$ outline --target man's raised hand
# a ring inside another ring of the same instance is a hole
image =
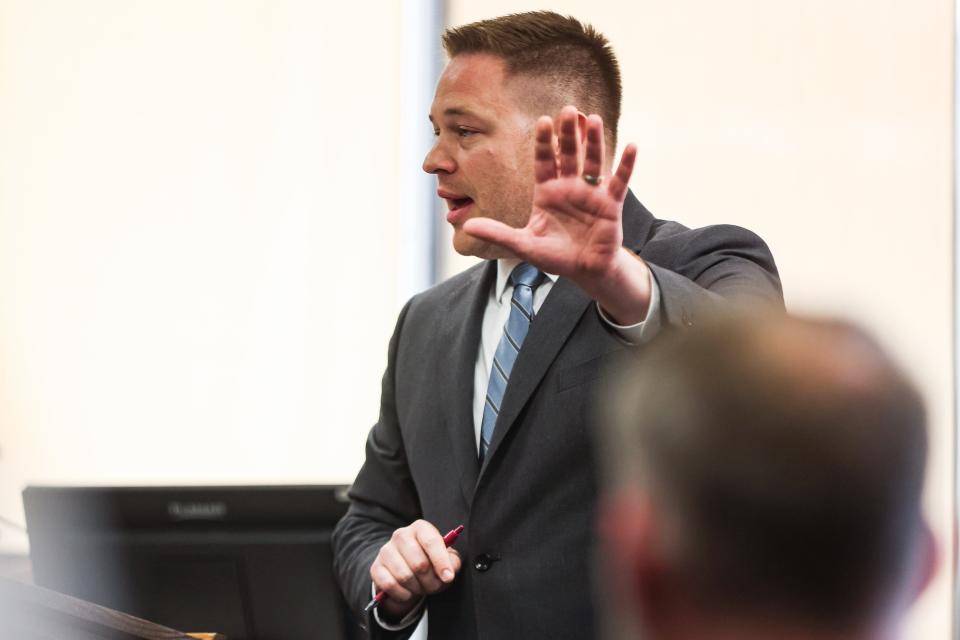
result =
[[[602,118],[595,114],[586,118],[586,139],[581,159],[581,140],[578,134],[578,110],[568,105],[561,111],[556,130],[553,119],[545,115],[537,121],[534,163],[535,183],[530,217],[525,227],[518,229],[489,218],[473,218],[464,223],[464,231],[479,238],[503,247],[519,258],[536,266],[543,271],[570,278],[622,324],[632,324],[645,318],[649,302],[651,282],[649,271],[644,262],[622,247],[622,224],[623,206],[637,153],[635,145],[627,145],[615,173],[609,175],[604,168],[605,154]]]

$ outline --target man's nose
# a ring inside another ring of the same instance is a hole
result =
[[[439,141],[437,141],[430,150],[425,157],[422,165],[422,169],[429,174],[445,173],[449,174],[454,172],[456,168],[456,163],[450,155],[444,151]]]

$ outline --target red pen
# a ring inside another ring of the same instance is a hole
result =
[[[443,538],[444,543],[446,547],[452,546],[464,529],[464,525],[460,525],[448,532]],[[365,612],[369,612],[387,597],[387,593],[382,590],[377,592],[375,596],[364,609]]]

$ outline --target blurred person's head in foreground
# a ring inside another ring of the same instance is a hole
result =
[[[924,406],[917,391],[875,342],[853,326],[838,322],[779,317],[759,320],[729,320],[655,344],[618,386],[602,431],[607,486],[600,521],[611,636],[661,639],[840,638],[887,638],[895,636],[901,614],[926,585],[935,570],[935,544],[920,511],[927,446]]]

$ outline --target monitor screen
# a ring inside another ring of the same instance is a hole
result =
[[[34,583],[187,632],[220,632],[232,640],[273,640],[340,639],[352,637],[348,614],[332,570],[331,530],[346,510],[345,486],[181,487],[30,487],[23,491]]]

